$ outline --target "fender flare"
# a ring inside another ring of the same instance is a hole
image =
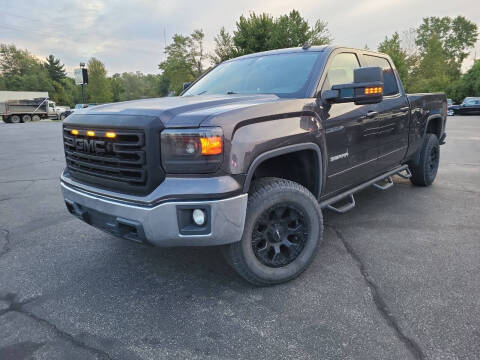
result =
[[[441,123],[441,134],[445,133],[444,132],[444,124],[441,114],[437,113],[436,113],[427,117],[426,121],[425,122],[425,127],[423,131],[423,135],[422,140],[418,148],[410,159],[414,164],[418,164],[420,156],[420,151],[423,145],[427,133],[428,125],[432,120],[440,119]],[[439,136],[439,141],[441,140]]]
[[[257,156],[252,162],[249,167],[244,184],[243,188],[243,192],[248,192],[255,171],[260,164],[269,159],[282,155],[296,152],[306,150],[312,150],[316,153],[318,168],[319,171],[317,172],[315,182],[315,191],[313,195],[319,200],[322,188],[323,176],[323,160],[322,153],[320,148],[317,144],[308,142],[310,143],[303,143],[286,146],[264,152]]]
[[[441,123],[441,126],[439,139],[439,141],[442,134],[443,134],[445,129],[444,128],[445,125],[442,117],[441,114],[437,113],[435,114],[433,114],[427,117],[425,124],[425,127],[423,137],[425,138],[430,121],[438,119],[440,119]]]

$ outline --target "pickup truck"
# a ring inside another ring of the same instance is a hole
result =
[[[89,224],[123,238],[157,246],[197,246],[220,245],[228,263],[247,281],[260,286],[281,283],[296,277],[308,267],[322,242],[323,223],[322,209],[343,213],[355,207],[354,194],[369,185],[384,190],[393,185],[392,176],[397,174],[420,186],[432,185],[437,173],[441,144],[445,143],[446,97],[442,94],[406,94],[391,60],[387,55],[365,50],[331,46],[313,47],[305,46],[253,54],[226,61],[215,67],[187,87],[180,96],[101,105],[77,111],[64,120],[63,131],[66,167],[61,177],[61,186],[67,208],[71,213]]]

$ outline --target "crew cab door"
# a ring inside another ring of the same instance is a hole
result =
[[[384,94],[383,99],[380,103],[370,105],[372,111],[374,115],[370,133],[378,139],[378,159],[376,165],[376,171],[386,171],[401,163],[406,153],[408,146],[409,119],[410,115],[408,102],[405,94],[402,89],[391,64],[387,58],[368,54],[363,54],[362,66],[373,67],[379,67],[383,70],[384,84]]]
[[[326,193],[331,193],[361,182],[368,179],[371,174],[370,168],[374,166],[378,153],[377,137],[369,135],[368,128],[372,126],[373,119],[367,116],[370,105],[356,105],[352,102],[348,103],[332,103],[328,111],[324,125],[325,129],[328,158],[326,188]],[[333,85],[351,83],[354,79],[354,69],[360,67],[360,63],[357,54],[353,52],[339,52],[331,54],[324,72],[326,74],[320,91],[330,90]]]

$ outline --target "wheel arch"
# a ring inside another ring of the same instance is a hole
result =
[[[433,114],[428,117],[426,123],[424,133],[424,139],[427,133],[432,133],[436,135],[440,139],[444,131],[443,126],[443,119],[441,115],[442,114]]]
[[[320,196],[322,188],[323,176],[323,156],[320,147],[314,143],[301,143],[278,148],[267,151],[259,155],[253,160],[248,169],[243,188],[243,192],[248,192],[252,181],[257,170],[261,168],[262,164],[266,164],[270,160],[276,159],[286,155],[298,155],[302,152],[309,152],[313,155],[315,160],[314,162],[315,166],[312,170],[313,178],[313,186],[309,189],[318,200]]]

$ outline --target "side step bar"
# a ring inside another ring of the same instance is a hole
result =
[[[359,185],[345,192],[335,196],[320,203],[320,207],[328,209],[342,214],[354,208],[356,204],[354,198],[353,194],[367,187],[372,185],[382,190],[385,190],[393,186],[393,181],[391,177],[396,174],[397,174],[403,178],[411,178],[411,173],[407,165],[403,165],[392,170],[366,182]],[[334,204],[348,197],[350,201],[346,204],[339,207],[335,207]],[[388,181],[384,184],[376,184],[385,178]]]

